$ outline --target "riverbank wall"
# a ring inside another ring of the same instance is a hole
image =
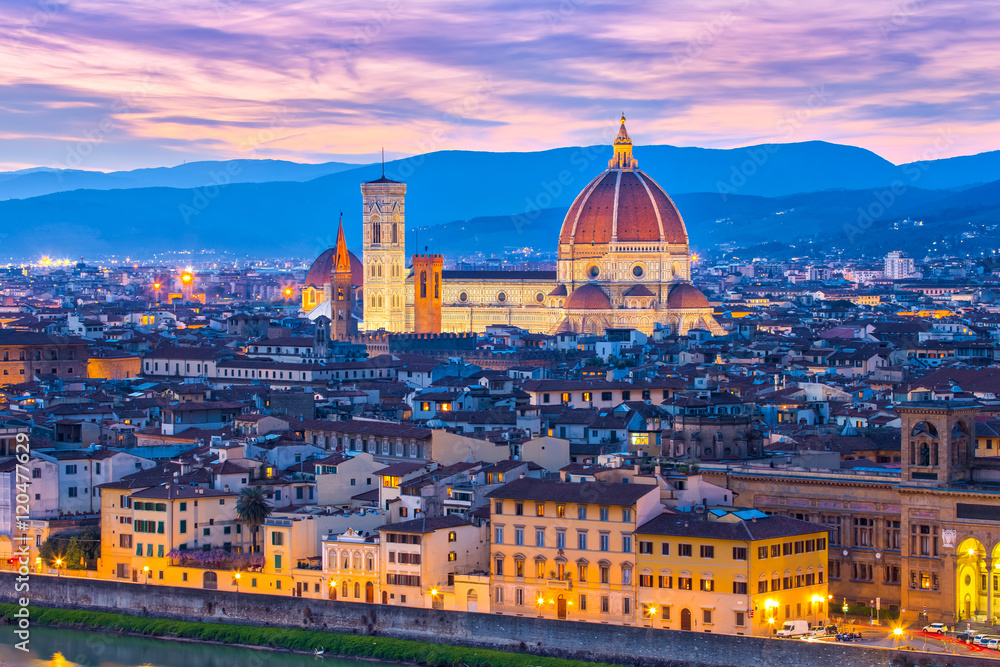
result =
[[[653,629],[512,616],[309,599],[297,597],[215,591],[98,580],[32,576],[28,595],[33,606],[103,611],[158,618],[298,628],[452,644],[640,667],[788,667],[798,665],[836,665],[840,667],[896,667],[902,660],[928,667],[996,667],[996,661],[947,655],[901,654],[885,650],[833,644]],[[16,602],[14,574],[0,573],[0,601]]]

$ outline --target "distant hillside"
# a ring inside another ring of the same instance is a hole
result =
[[[100,175],[74,171],[74,179],[106,178],[116,189],[80,189],[0,202],[0,257],[61,256],[121,252],[138,253],[180,249],[217,249],[257,256],[318,254],[332,243],[337,216],[342,210],[350,244],[360,246],[361,182],[381,176],[381,165],[300,165],[275,161],[243,161],[228,163],[194,163],[179,167]],[[1000,216],[1000,185],[962,183],[962,190],[930,190],[933,184],[959,185],[964,175],[1000,179],[1000,152],[897,167],[863,149],[818,142],[722,150],[654,146],[635,149],[640,166],[672,194],[686,220],[694,246],[842,238],[851,245],[896,242],[890,233],[874,233],[887,221],[915,217],[928,223],[900,240],[918,246],[934,225],[943,225],[936,233],[959,235],[969,224],[984,225]],[[610,149],[603,146],[528,153],[439,152],[386,163],[386,176],[407,182],[408,243],[413,243],[413,228],[426,228],[418,243],[446,250],[522,247],[553,249],[562,213],[588,182],[605,168]],[[0,187],[23,178],[59,178],[50,171],[0,175]],[[128,187],[136,182],[169,182],[173,187]],[[875,213],[857,229],[861,210]],[[223,171],[234,176],[227,185]],[[882,204],[887,191],[892,201]]]
[[[160,167],[108,173],[78,170],[36,169],[14,172],[0,172],[0,200],[34,197],[52,193],[84,189],[106,190],[111,189],[155,187],[197,188],[220,182],[251,182],[304,181],[345,170],[357,168],[357,164],[334,162],[319,164],[302,164],[286,161],[245,159],[226,161],[204,161],[187,163],[174,167]]]

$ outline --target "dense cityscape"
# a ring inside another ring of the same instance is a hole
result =
[[[988,667],[1000,659],[1000,154],[995,105],[998,8],[970,3],[711,1],[605,5],[572,0],[491,4],[234,0],[185,3],[0,2],[0,467],[0,667],[183,667],[219,665],[302,667],[320,661],[437,667]]]

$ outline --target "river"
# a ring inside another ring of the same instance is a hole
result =
[[[26,653],[15,648],[14,626],[0,626],[0,666],[5,667],[278,667],[319,667],[386,667],[388,663],[328,658],[306,655],[214,645],[143,638],[93,632],[35,627],[31,628],[30,652]]]

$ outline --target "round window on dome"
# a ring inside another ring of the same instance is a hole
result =
[[[635,277],[640,278],[644,275],[645,271],[643,265],[637,264],[632,267],[632,272]]]
[[[497,294],[497,300],[502,303],[506,301],[507,300],[507,296],[504,291]]]
[[[587,268],[587,275],[591,278],[597,278],[600,274],[600,267],[596,265],[592,265]]]
[[[543,303],[544,301],[544,295],[542,292],[538,292],[535,296],[535,300],[539,303]]]
[[[459,294],[459,301],[463,303],[467,302],[469,297],[468,296],[467,292],[464,291]]]

